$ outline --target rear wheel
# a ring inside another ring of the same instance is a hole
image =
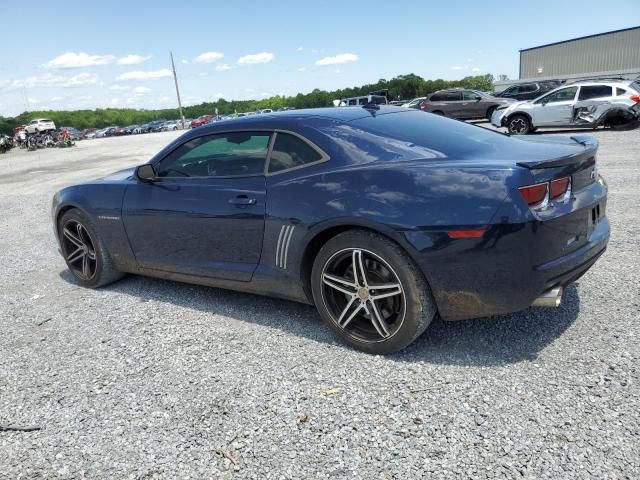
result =
[[[323,319],[341,339],[358,349],[375,354],[391,353],[405,348],[423,333],[434,317],[436,308],[430,289],[424,277],[413,262],[399,246],[386,238],[368,231],[352,230],[341,234],[331,239],[322,247],[315,260],[312,273],[312,286],[314,301]]]
[[[121,278],[124,274],[116,269],[112,263],[111,258],[90,219],[78,209],[72,209],[64,214],[60,220],[58,226],[61,252],[70,271],[82,286],[93,288],[104,286]]]
[[[516,114],[509,118],[507,123],[507,127],[510,134],[519,135],[524,135],[532,131],[532,126],[529,118],[524,115],[520,115]]]

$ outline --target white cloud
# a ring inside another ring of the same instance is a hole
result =
[[[137,86],[139,87],[135,87],[132,91],[133,94],[142,95],[151,93],[152,90],[150,88],[142,86]]]
[[[453,70],[461,70],[465,68],[466,67],[460,66],[451,66],[450,69]]]
[[[187,64],[190,62],[186,59],[182,59],[181,62],[183,64]]]
[[[341,73],[341,70],[337,69],[335,71],[336,75],[337,74]]]
[[[64,97],[60,96],[55,96],[53,97],[52,97],[50,101],[52,102],[56,102],[62,100],[63,100]]]
[[[237,65],[246,65],[266,63],[271,62],[275,57],[274,53],[267,52],[262,52],[260,53],[247,55],[239,58],[237,61]]]
[[[357,61],[359,57],[355,54],[349,53],[345,53],[343,54],[339,54],[335,56],[331,56],[325,57],[315,62],[315,65],[320,66],[341,64],[351,62]]]
[[[227,64],[220,64],[216,66],[216,71],[225,71],[230,70],[236,68],[235,66]]]
[[[302,72],[306,71],[306,67],[299,67],[297,70],[297,71]]]
[[[71,52],[67,52],[59,56],[42,65],[43,67],[51,69],[67,69],[103,65],[111,63],[116,59],[113,55],[92,55],[82,52],[77,53]]]
[[[109,90],[116,91],[127,91],[131,89],[132,87],[127,85],[123,85],[115,84],[111,86],[110,85]]]
[[[10,90],[16,90],[25,87],[29,88],[38,87],[63,87],[63,88],[97,84],[99,77],[93,73],[83,73],[72,76],[53,75],[48,73],[42,75],[30,77],[22,80],[14,80],[5,85],[6,88]]]
[[[193,61],[193,63],[198,63],[203,64],[212,63],[224,57],[224,54],[219,52],[205,52],[196,57]]]
[[[478,67],[474,67],[470,70],[472,70],[472,72],[479,72],[482,70]]]
[[[151,58],[151,56],[144,56],[132,54],[128,55],[117,59],[117,64],[122,65],[135,65],[143,63]]]
[[[34,98],[29,97],[28,99],[27,97],[27,101],[32,104],[36,104],[40,103],[40,101]]]
[[[303,51],[303,47],[301,46],[300,45],[297,49],[297,51]]]
[[[172,74],[171,70],[167,69],[160,69],[162,70],[150,71],[137,71],[127,72],[117,77],[117,80],[125,81],[128,80],[144,80],[157,79],[166,77],[170,77]]]

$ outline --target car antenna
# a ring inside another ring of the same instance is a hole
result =
[[[373,96],[372,95],[368,95],[367,103],[361,107],[373,114],[375,114],[375,111],[380,110],[380,107],[376,102]]]

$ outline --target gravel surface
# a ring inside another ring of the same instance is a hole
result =
[[[386,358],[355,352],[334,339],[312,307],[274,299],[133,276],[96,292],[76,286],[57,252],[49,216],[51,195],[62,186],[141,163],[176,135],[171,133],[80,142],[72,149],[0,154],[0,273],[0,478],[68,478],[417,479],[421,478],[640,479],[640,279],[640,214],[640,130],[628,132],[596,131],[601,144],[599,165],[610,186],[608,209],[613,231],[608,251],[583,279],[567,290],[563,305],[557,309],[529,309],[518,314],[451,323],[438,320],[406,351]]]

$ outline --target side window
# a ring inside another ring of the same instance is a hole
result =
[[[277,132],[269,163],[268,172],[273,173],[297,167],[321,160],[323,156],[303,140],[293,135]]]
[[[476,101],[477,97],[479,97],[479,94],[475,92],[471,91],[464,91],[463,94],[463,100],[468,101]]]
[[[357,105],[357,99],[349,99],[348,104],[349,106],[353,106]]]
[[[366,105],[368,102],[368,98],[364,97],[365,98],[360,98],[358,101],[359,105]]]
[[[616,88],[616,96],[621,96],[627,94],[627,91],[624,89],[620,88]]]
[[[594,86],[582,86],[580,90],[579,100],[586,100],[605,97],[612,97],[612,86],[596,85]]]
[[[536,101],[537,104],[544,103],[553,103],[565,101],[570,101],[574,100],[578,87],[568,87],[556,91],[545,96]]]
[[[200,137],[187,141],[158,163],[157,169],[159,177],[202,177],[243,176],[254,175],[263,173],[271,134],[267,132],[234,132],[230,133]]]
[[[519,94],[520,93],[529,93],[533,92],[537,90],[537,85],[535,84],[524,84],[520,86]]]
[[[451,101],[459,101],[463,98],[461,92],[442,92],[433,95],[430,100],[433,101],[438,101],[442,102]]]

